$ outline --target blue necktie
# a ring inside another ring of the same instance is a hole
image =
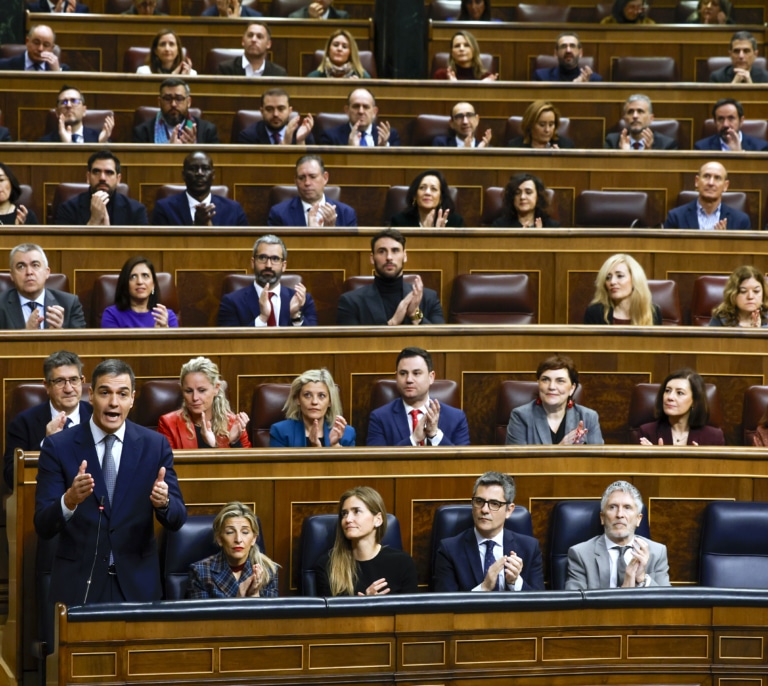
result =
[[[113,503],[113,498],[117,473],[116,465],[112,453],[112,449],[116,439],[115,434],[108,434],[104,439],[105,448],[102,465],[102,470],[108,494],[110,505]]]
[[[71,418],[67,418],[65,424],[64,429],[66,429],[70,428],[73,424],[73,422]]]
[[[365,130],[361,132],[360,145],[362,147],[369,147],[367,142]]]
[[[486,577],[491,566],[496,562],[493,550],[496,544],[493,540],[488,540],[484,542],[486,546],[483,568],[483,578]],[[493,590],[497,591],[499,590],[498,577],[495,586]]]
[[[44,310],[43,305],[37,302],[30,301],[26,303],[26,306],[30,308],[30,315],[38,308],[44,315]],[[42,325],[44,321],[42,318],[40,324]]]
[[[83,137],[81,134],[75,133],[76,134],[72,134],[72,139],[73,143],[79,143],[83,142]]]

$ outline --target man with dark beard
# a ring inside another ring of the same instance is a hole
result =
[[[55,223],[61,225],[84,225],[99,226],[122,225],[148,225],[148,219],[144,205],[116,191],[121,179],[121,167],[119,159],[109,151],[105,150],[92,154],[88,160],[88,168],[86,179],[90,189],[61,204],[56,212]]]
[[[217,326],[244,326],[248,327],[283,326],[317,326],[317,316],[314,301],[302,283],[297,284],[295,290],[280,284],[280,280],[287,265],[287,250],[282,240],[275,235],[267,234],[257,239],[254,245],[250,263],[255,277],[254,283],[236,291],[223,296],[217,318]]]
[[[416,275],[412,281],[404,281],[403,268],[407,258],[405,247],[406,239],[397,229],[388,228],[374,235],[371,241],[371,253],[370,260],[375,272],[373,283],[343,294],[339,300],[337,310],[337,325],[360,325],[445,324],[444,315],[436,292],[423,286],[420,276]]]
[[[158,100],[160,109],[156,116],[135,127],[133,131],[133,143],[205,144],[220,142],[215,124],[188,114],[192,100],[188,84],[182,78],[170,77],[161,82]]]
[[[262,119],[242,130],[238,137],[238,143],[286,145],[291,144],[314,145],[315,141],[311,132],[314,124],[313,116],[309,114],[303,118],[294,112],[290,102],[290,95],[281,88],[273,88],[264,92],[261,97],[261,108]]]
[[[85,127],[83,122],[87,109],[84,96],[79,89],[65,85],[63,85],[58,94],[56,112],[58,124],[56,130],[48,133],[39,140],[43,142],[82,143],[107,143],[114,127],[114,116],[108,114],[101,130]]]

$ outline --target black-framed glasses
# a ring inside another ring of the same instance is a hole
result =
[[[482,509],[486,504],[491,511],[496,511],[500,510],[502,506],[509,504],[507,501],[490,500],[486,500],[482,498],[478,497],[473,497],[471,502],[473,506],[478,509]]]
[[[159,97],[160,99],[169,104],[174,102],[179,104],[185,102],[189,96],[183,95],[176,95],[166,94]]]
[[[82,383],[82,377],[60,377],[52,379],[49,382],[51,385],[57,388],[63,388],[68,384],[74,388],[79,387]]]
[[[280,264],[283,260],[283,256],[274,255],[260,254],[256,256],[256,261],[261,264],[267,263],[268,262],[274,265]]]
[[[84,103],[83,98],[65,98],[57,101],[57,105],[61,107],[72,106],[78,106]]]

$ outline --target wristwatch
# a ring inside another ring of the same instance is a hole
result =
[[[303,321],[304,317],[303,312],[300,311],[298,315],[295,317],[291,318],[291,321],[295,323],[299,323],[299,322]]]
[[[412,322],[413,321],[420,321],[424,318],[424,314],[420,308],[418,308],[415,312],[411,317]]]

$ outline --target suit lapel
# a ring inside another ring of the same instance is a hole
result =
[[[466,558],[466,563],[472,575],[473,587],[483,582],[483,572],[476,539],[473,527],[467,529],[462,537],[462,551]]]
[[[595,546],[595,560],[598,571],[599,583],[600,588],[610,588],[610,557],[605,542],[605,538],[602,534],[598,539]]]
[[[12,325],[12,328],[17,329],[25,329],[25,322],[21,307],[20,299],[18,293],[15,288],[8,291],[6,298],[7,305],[6,309]]]
[[[405,439],[409,438],[410,434],[410,419],[407,415],[401,398],[398,398],[391,403],[392,407],[393,421],[397,435],[396,438],[398,442]]]
[[[534,404],[533,409],[534,425],[540,444],[545,445],[551,444],[551,431],[546,418],[546,414],[540,405]]]
[[[289,214],[294,226],[307,226],[306,218],[300,198],[294,196],[289,205]]]

